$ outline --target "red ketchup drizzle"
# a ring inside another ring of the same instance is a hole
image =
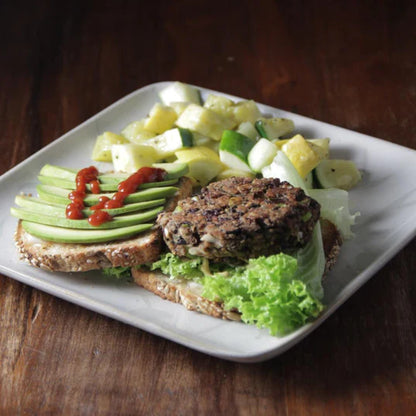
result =
[[[99,203],[89,208],[94,211],[88,218],[89,223],[93,226],[98,226],[103,223],[111,220],[112,216],[102,209],[118,208],[122,207],[127,196],[136,191],[139,186],[145,183],[162,181],[166,175],[166,171],[158,168],[143,167],[123,181],[119,183],[117,192],[110,198],[103,196],[99,198]],[[76,219],[84,218],[82,211],[85,207],[84,200],[86,193],[86,184],[90,183],[92,193],[99,193],[99,183],[97,179],[98,173],[97,168],[91,167],[81,170],[77,175],[77,186],[76,190],[70,193],[69,197],[73,202],[67,206],[67,218]],[[89,169],[95,169],[95,176],[90,174]],[[82,179],[78,180],[79,175]],[[87,170],[88,173],[82,172]]]
[[[77,173],[76,180],[76,189],[69,193],[68,197],[72,202],[67,205],[66,210],[66,217],[69,219],[81,219],[85,217],[82,211],[85,207],[84,203],[84,199],[86,194],[87,184],[95,181],[98,183],[97,177],[98,175],[98,170],[94,166],[90,166],[90,167],[82,169]]]

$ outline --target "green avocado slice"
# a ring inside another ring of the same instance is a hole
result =
[[[75,181],[55,177],[40,175],[39,174],[38,179],[41,184],[67,189],[68,191],[76,189]],[[143,183],[145,184],[140,185],[138,189],[147,189],[155,187],[160,187],[173,185],[177,183],[177,179],[164,180],[166,181]],[[121,181],[117,182],[115,181],[110,183],[100,183],[100,191],[105,192],[113,192],[117,191],[117,187]],[[87,184],[87,190],[91,190],[90,184]]]
[[[152,200],[161,198],[165,198],[174,195],[179,188],[171,186],[167,186],[165,187],[145,189],[131,194],[124,200],[126,204],[139,202]],[[57,204],[66,205],[70,202],[68,195],[68,190],[53,186],[45,185],[40,184],[36,188],[40,198],[45,201]],[[97,204],[101,196],[105,196],[111,199],[114,193],[104,193],[100,194],[88,194],[84,200],[85,206],[91,206]]]
[[[49,215],[22,208],[17,208],[11,207],[11,214],[19,219],[52,226],[57,227],[77,229],[108,229],[126,227],[141,223],[145,223],[155,219],[159,213],[163,210],[163,207],[158,207],[153,209],[138,213],[120,216],[112,218],[110,221],[105,222],[98,226],[93,226],[89,224],[88,219],[84,219],[74,220],[63,217],[58,217],[53,215]]]
[[[52,177],[75,182],[76,177],[78,170],[47,164],[45,164],[40,171],[40,176]],[[172,162],[174,163],[158,163],[151,166],[163,169],[167,172],[166,180],[176,179],[187,174],[189,169],[186,163]],[[106,174],[100,174],[98,177],[100,183],[117,183],[128,178],[130,175],[126,173],[110,173]]]
[[[74,229],[60,228],[48,225],[36,223],[28,221],[22,221],[22,226],[24,230],[33,236],[48,241],[60,243],[68,243],[93,244],[130,238],[136,236],[136,235],[152,228],[153,224],[146,223],[125,227],[113,229],[84,230]]]
[[[48,202],[46,202],[38,198],[27,196],[19,195],[15,197],[15,202],[19,207],[28,209],[34,212],[42,213],[48,215],[53,215],[61,217],[66,217],[66,206],[59,204],[55,204]],[[158,199],[128,204],[119,208],[109,209],[102,209],[107,212],[112,216],[115,216],[135,212],[165,204],[166,200],[165,198]],[[87,208],[82,211],[86,217],[92,214],[93,210]]]

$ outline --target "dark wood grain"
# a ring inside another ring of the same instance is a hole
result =
[[[7,170],[122,96],[149,83],[165,80],[179,80],[249,98],[416,149],[416,11],[415,2],[269,1],[119,1],[30,2],[5,1],[0,3],[0,82],[1,172]],[[307,415],[416,415],[416,240],[412,241],[312,335],[283,355],[265,363],[246,365],[217,360],[48,295],[0,275],[0,415],[72,414],[77,415],[170,415],[174,414]]]

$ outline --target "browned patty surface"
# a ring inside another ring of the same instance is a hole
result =
[[[305,245],[310,239],[314,226],[320,215],[320,207],[318,203],[306,195],[301,188],[296,188],[285,182],[272,178],[253,179],[240,177],[227,179],[213,183],[204,188],[198,196],[187,198],[179,202],[179,209],[161,214],[158,219],[158,223],[162,228],[165,241],[172,253],[179,256],[200,255],[216,260],[227,258],[245,259],[262,255],[269,255],[284,251],[289,252]]]

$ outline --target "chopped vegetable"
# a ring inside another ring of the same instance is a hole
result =
[[[353,161],[347,160],[327,159],[321,161],[315,169],[314,172],[318,187],[323,188],[338,188],[348,190],[355,186],[361,179],[361,174]]]
[[[95,161],[110,162],[112,161],[111,149],[113,145],[118,144],[126,143],[127,141],[123,136],[110,132],[105,132],[98,136],[95,143],[92,154],[91,158]]]
[[[172,127],[177,119],[177,114],[173,108],[168,106],[164,106],[157,102],[150,111],[149,115],[146,119],[144,125],[145,130],[146,130],[159,134],[164,132]]]
[[[219,154],[221,160],[228,168],[251,172],[251,170],[248,164],[248,154],[255,144],[255,141],[233,130],[224,130],[222,136],[219,148]]]

